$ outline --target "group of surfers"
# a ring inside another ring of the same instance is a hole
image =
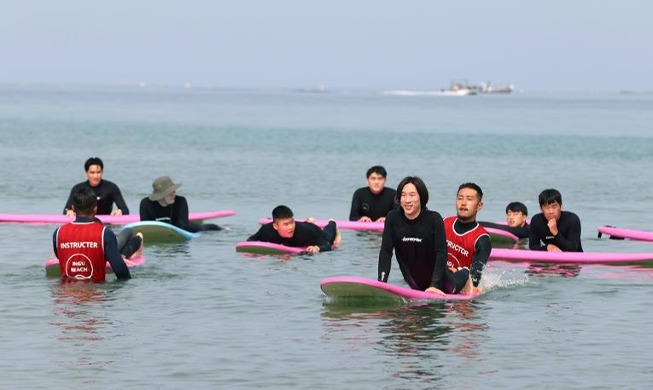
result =
[[[378,263],[378,281],[387,282],[394,252],[405,282],[412,288],[439,294],[477,294],[483,270],[492,250],[491,238],[484,227],[489,227],[507,230],[521,238],[528,238],[530,250],[583,252],[580,240],[580,220],[576,214],[564,210],[560,192],[554,189],[546,189],[539,194],[540,212],[527,223],[528,211],[522,202],[511,202],[506,208],[506,224],[477,221],[477,214],[483,207],[483,192],[477,184],[469,182],[459,185],[455,200],[456,215],[443,218],[439,212],[427,208],[429,197],[427,186],[418,176],[408,176],[401,180],[396,190],[386,187],[387,171],[381,166],[373,166],[367,172],[367,185],[354,191],[349,218],[351,221],[384,223]],[[63,212],[76,218],[72,221],[58,228],[53,234],[53,243],[63,280],[80,280],[105,281],[105,260],[110,263],[117,278],[126,279],[131,277],[125,261],[142,251],[143,237],[124,228],[118,237],[95,218],[96,214],[129,214],[128,209],[117,185],[102,178],[103,164],[98,157],[87,159],[85,166],[87,181],[74,185]],[[304,247],[310,253],[328,251],[339,246],[341,237],[335,221],[331,220],[324,228],[320,228],[310,221],[295,221],[292,209],[280,204],[272,210],[272,222],[263,225],[247,241],[263,241],[295,247]],[[188,203],[184,197],[175,195],[180,185],[165,176],[153,180],[153,193],[142,199],[140,206],[141,220],[156,220],[169,223],[188,231],[221,230],[219,226],[212,224],[196,224],[188,220]]]

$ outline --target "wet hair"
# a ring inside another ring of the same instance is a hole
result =
[[[420,203],[422,208],[425,208],[427,204],[429,199],[429,195],[428,190],[425,184],[420,177],[414,176],[408,176],[403,179],[399,184],[396,191],[397,203],[399,203],[400,196],[403,189],[406,185],[410,183],[415,186],[420,198]]]
[[[377,165],[372,167],[367,170],[366,177],[369,178],[371,174],[376,173],[380,175],[384,178],[388,177],[387,176],[387,172],[386,170],[383,166]]]
[[[506,207],[506,215],[509,211],[512,212],[520,212],[527,217],[528,213],[527,207],[522,203],[520,202],[510,202]]]
[[[551,204],[556,203],[562,205],[562,198],[561,194],[558,190],[554,189],[544,189],[539,195],[539,205],[542,206]]]
[[[478,195],[479,199],[479,201],[481,201],[483,197],[483,193],[480,187],[476,184],[472,182],[468,182],[460,185],[458,189],[457,194],[461,189],[466,188],[472,189],[476,191]]]
[[[82,187],[73,193],[72,203],[74,210],[77,214],[86,215],[90,215],[97,204],[97,196],[90,188]]]
[[[272,217],[273,221],[275,221],[281,219],[293,218],[293,214],[292,210],[288,207],[284,205],[280,205],[276,207],[275,207],[272,212]]]
[[[88,159],[87,159],[84,166],[85,167],[85,171],[88,171],[91,166],[94,165],[98,165],[103,171],[103,164],[102,160],[98,157],[92,157]]]

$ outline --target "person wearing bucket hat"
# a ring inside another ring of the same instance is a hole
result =
[[[102,179],[103,171],[103,161],[98,157],[91,157],[85,162],[84,167],[87,178],[87,181],[76,184],[71,190],[62,213],[74,218],[75,214],[72,208],[73,200],[73,195],[81,188],[87,188],[92,190],[96,195],[98,200],[97,205],[97,214],[102,215],[125,215],[129,214],[129,210],[118,186],[114,182]],[[114,202],[118,208],[113,209]]]
[[[199,224],[189,220],[189,209],[187,201],[185,197],[176,195],[176,191],[183,183],[174,183],[172,179],[168,176],[163,176],[154,180],[152,184],[153,190],[151,194],[141,200],[140,207],[140,217],[141,221],[157,221],[169,223],[175,226],[190,232],[196,232],[214,230],[222,230],[221,227],[215,224]]]

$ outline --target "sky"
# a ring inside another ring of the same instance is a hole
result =
[[[653,90],[653,2],[648,0],[550,0],[546,1],[502,0],[415,0],[392,1],[380,0],[317,1],[303,0],[121,0],[103,1],[81,0],[2,0],[0,15],[0,83],[151,84],[257,88],[312,88],[435,90],[448,86],[451,79],[465,79],[472,83],[488,81],[498,84],[511,83],[522,90],[588,90],[592,91]]]

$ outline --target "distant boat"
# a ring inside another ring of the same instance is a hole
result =
[[[453,80],[450,85],[449,89],[443,89],[440,91],[440,95],[445,96],[462,96],[477,95],[478,91],[477,87],[471,86],[464,80]]]
[[[510,93],[514,90],[514,86],[512,84],[498,85],[494,85],[489,82],[481,82],[476,88],[479,93]]]

